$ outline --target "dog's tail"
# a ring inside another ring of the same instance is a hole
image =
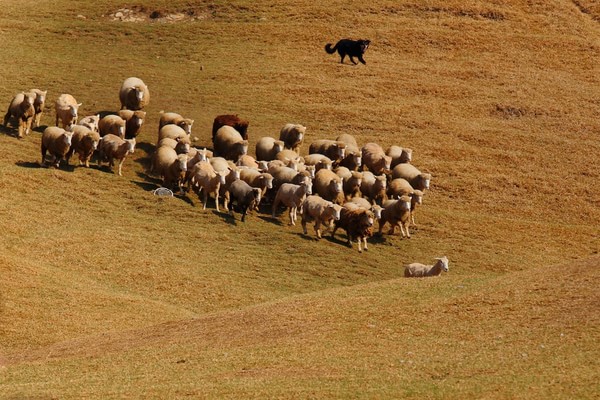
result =
[[[330,54],[334,54],[337,49],[337,43],[333,48],[331,43],[329,43],[325,45],[325,51]]]

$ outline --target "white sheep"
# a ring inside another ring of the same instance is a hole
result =
[[[240,179],[248,183],[251,187],[260,188],[261,190],[261,197],[265,195],[268,189],[273,189],[273,176],[267,172],[262,172],[257,169],[247,168],[242,168],[240,171]]]
[[[14,96],[4,117],[4,125],[7,126],[8,120],[12,117],[18,120],[18,138],[22,138],[30,132],[35,115],[35,106],[34,108],[35,96],[33,93],[23,92]]]
[[[98,160],[98,164],[100,167],[102,162],[108,162],[109,168],[114,167],[114,159],[119,160],[118,169],[118,175],[122,177],[122,166],[127,155],[134,153],[136,141],[135,139],[123,139],[118,136],[111,134],[107,134],[106,136],[102,137],[98,145],[98,149],[99,155]]]
[[[150,102],[150,93],[148,88],[144,82],[140,79],[135,77],[131,77],[124,80],[119,91],[119,97],[121,104],[121,109],[140,110]]]
[[[75,151],[79,157],[80,165],[84,165],[89,168],[89,162],[95,150],[97,149],[100,139],[98,132],[91,130],[85,126],[77,124],[72,126],[73,135],[70,149],[65,157],[68,165],[71,156]]]
[[[56,117],[55,125],[58,126],[59,124],[59,119],[62,123],[63,129],[66,129],[72,125],[75,124],[78,118],[78,110],[82,103],[77,103],[76,99],[72,95],[68,94],[61,94],[55,103],[55,107]]]
[[[275,160],[278,153],[284,149],[284,142],[268,136],[263,137],[259,138],[256,144],[255,151],[257,161],[268,161]]]
[[[294,226],[297,219],[297,210],[300,209],[302,213],[301,207],[307,196],[312,194],[312,184],[311,181],[298,185],[287,183],[282,184],[278,190],[272,205],[272,217],[276,217],[277,208],[281,202],[288,208],[290,224]]]
[[[306,127],[300,124],[287,123],[281,130],[279,139],[285,143],[285,148],[293,150],[299,153],[300,146],[303,142],[306,132]]]
[[[78,125],[81,125],[95,132],[99,132],[98,126],[100,118],[100,114],[95,114],[97,115],[88,116],[84,117],[79,120]]]
[[[185,118],[181,115],[177,113],[171,112],[161,112],[159,123],[159,129],[166,125],[172,124],[181,127],[185,131],[187,135],[191,135],[192,128],[194,121],[193,119]]]
[[[357,170],[362,164],[362,154],[361,150],[358,146],[357,142],[353,135],[345,133],[338,136],[335,140],[342,142],[346,144],[346,154],[344,158],[339,162],[339,165],[346,167],[351,170]]]
[[[182,190],[182,184],[187,172],[187,163],[188,159],[186,154],[179,154],[172,147],[165,145],[157,148],[153,156],[153,171],[155,172],[163,178],[163,187],[171,189],[177,189],[181,194]]]
[[[319,195],[324,199],[340,205],[344,202],[343,185],[342,180],[335,172],[325,169],[321,169],[316,174],[313,184],[314,192]]]
[[[439,276],[443,271],[448,273],[449,267],[449,263],[448,258],[444,256],[445,257],[435,258],[436,262],[432,265],[427,265],[419,263],[413,263],[405,265],[404,277],[420,277]]]
[[[209,194],[214,194],[216,210],[219,211],[219,196],[220,186],[225,184],[225,181],[227,173],[220,171],[216,172],[210,162],[206,161],[201,161],[194,165],[191,174],[191,181],[193,185],[197,190],[198,196],[202,191],[203,197],[203,209],[205,211]]]
[[[98,126],[100,136],[104,136],[108,134],[112,134],[119,137],[124,140],[125,136],[126,126],[126,121],[118,115],[109,114],[100,119]]]
[[[393,169],[397,165],[403,163],[410,163],[412,160],[412,149],[408,148],[404,148],[396,145],[391,145],[386,151],[387,156],[391,157],[391,163],[390,168]]]
[[[41,152],[42,158],[41,165],[45,165],[45,159],[48,151],[53,158],[52,163],[58,168],[62,159],[66,156],[71,146],[73,134],[74,133],[58,127],[47,127],[42,134],[41,143]]]
[[[387,179],[385,175],[375,175],[369,171],[363,171],[362,174],[361,189],[361,193],[370,200],[373,204],[380,204],[387,199],[386,191],[387,187]]]
[[[170,124],[162,127],[159,131],[157,143],[164,138],[169,138],[177,140],[180,139],[186,139],[190,137],[185,133],[185,130],[176,125]]]
[[[314,228],[318,239],[322,238],[320,227],[322,223],[330,228],[334,220],[339,220],[342,207],[339,205],[326,200],[317,195],[309,195],[302,204],[302,226],[305,236],[308,232],[306,226],[307,222],[315,221]]]
[[[386,223],[390,223],[391,227],[388,234],[393,235],[396,226],[400,226],[402,237],[410,238],[409,225],[411,202],[411,198],[408,196],[403,196],[397,200],[388,200],[383,203],[382,217],[379,221],[379,234],[380,236]]]
[[[320,139],[311,143],[309,147],[309,154],[322,154],[328,157],[335,164],[339,163],[345,157],[346,145],[344,142],[331,140],[327,139]]]
[[[214,140],[214,151],[215,155],[220,156],[232,161],[236,162],[240,156],[247,154],[248,146],[248,140],[244,140],[240,133],[232,127],[227,125],[225,125],[217,130]],[[163,129],[170,125],[166,125]]]
[[[429,189],[430,185],[431,178],[431,174],[427,173],[422,173],[421,171],[411,164],[406,163],[402,163],[397,165],[392,171],[392,179],[401,178],[406,179],[414,189],[421,190]]]
[[[43,91],[39,89],[32,89],[29,91],[35,95],[34,105],[35,115],[33,121],[33,127],[40,127],[41,117],[44,110],[47,91]]]

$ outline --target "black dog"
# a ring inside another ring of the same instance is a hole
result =
[[[365,60],[363,59],[363,55],[367,49],[370,43],[370,40],[359,40],[343,39],[338,41],[334,47],[331,47],[331,43],[326,44],[325,49],[327,53],[332,54],[337,50],[341,58],[341,63],[344,63],[344,58],[348,55],[352,63],[357,64],[354,60],[354,57],[357,57],[362,64],[366,64]]]

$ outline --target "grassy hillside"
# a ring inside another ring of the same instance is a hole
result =
[[[600,11],[593,1],[383,1],[283,2],[96,1],[86,2],[7,0],[0,15],[0,96],[6,107],[16,92],[34,87],[48,90],[49,108],[41,122],[54,124],[53,100],[61,93],[72,93],[82,104],[80,115],[119,109],[118,88],[125,77],[138,76],[147,83],[153,97],[135,155],[126,160],[121,178],[104,168],[40,168],[40,129],[19,141],[14,130],[0,126],[0,229],[4,246],[0,256],[0,397],[21,398],[225,397],[506,398],[592,398],[598,395],[598,263],[600,210],[599,97]],[[150,194],[159,181],[145,172],[162,109],[193,117],[196,145],[209,145],[212,120],[217,114],[236,113],[250,120],[251,150],[260,136],[275,136],[287,121],[307,125],[307,142],[351,132],[361,145],[371,141],[413,148],[414,164],[434,177],[418,214],[416,231],[410,241],[395,237],[375,238],[364,255],[345,246],[342,235],[319,241],[266,212],[249,216],[244,224],[212,209],[203,210],[195,194],[166,200]],[[323,52],[324,44],[344,37],[372,39],[365,65],[353,66]],[[450,273],[434,280],[401,279],[404,262],[428,262],[440,254],[450,257]],[[123,21],[114,15],[119,11],[136,21]]]

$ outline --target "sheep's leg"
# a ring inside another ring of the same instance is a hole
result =
[[[118,165],[118,175],[121,176],[122,176],[122,164],[124,163],[124,159],[125,158],[121,159]]]
[[[410,217],[411,215],[411,224],[416,227],[415,219],[414,216],[414,212],[411,212]]]
[[[55,121],[55,125],[58,126],[59,121],[59,117],[57,113]]]
[[[295,215],[294,217],[295,209],[296,208],[291,207],[289,210],[289,217],[290,225],[294,226],[295,224],[295,219],[294,221]]]
[[[368,251],[367,238],[366,236],[362,238],[364,242],[364,250],[367,251]]]
[[[303,230],[304,235],[308,234],[306,221],[304,217],[302,217],[301,223]]]
[[[316,219],[318,220],[315,223],[314,228],[318,239],[320,239],[322,238],[321,234],[320,225],[320,220]]]
[[[203,190],[203,211],[204,209],[205,211],[208,198],[208,191],[206,189],[202,188],[201,190]]]
[[[362,253],[362,238],[360,237],[357,238],[358,249],[359,253]]]
[[[219,212],[219,191],[218,189],[215,193],[215,203],[217,212]]]

